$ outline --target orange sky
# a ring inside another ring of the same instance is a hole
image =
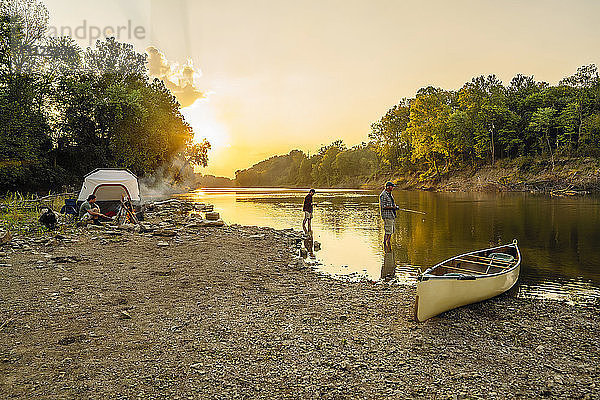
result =
[[[285,153],[294,148],[314,152],[321,145],[341,137],[350,146],[366,140],[370,125],[402,97],[412,97],[418,88],[429,84],[455,90],[476,75],[494,73],[506,83],[519,72],[554,84],[584,64],[599,63],[600,46],[599,1],[591,0],[560,1],[550,0],[503,1],[474,0],[470,1],[330,0],[311,1],[263,0],[111,0],[101,3],[88,0],[46,0],[54,25],[80,23],[83,18],[98,25],[117,25],[128,20],[148,28],[146,37],[129,39],[141,51],[151,45],[160,50],[171,65],[188,63],[195,68],[194,85],[210,95],[182,110],[199,137],[208,137],[215,147],[210,154],[210,165],[203,172],[229,176],[273,154]]]

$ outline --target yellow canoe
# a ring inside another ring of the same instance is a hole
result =
[[[421,322],[446,311],[465,305],[474,303],[491,298],[505,292],[514,286],[519,276],[521,263],[521,255],[515,239],[511,244],[476,251],[459,255],[444,261],[428,269],[418,278],[415,311],[416,320]]]

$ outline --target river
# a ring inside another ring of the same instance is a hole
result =
[[[523,257],[521,273],[517,288],[511,292],[514,296],[556,299],[583,305],[600,305],[600,197],[553,197],[521,193],[442,193],[418,191],[393,191],[397,205],[407,210],[399,212],[396,221],[396,232],[392,239],[393,253],[386,256],[382,247],[383,227],[378,208],[378,192],[370,191],[334,189],[318,189],[314,199],[315,206],[313,224],[314,238],[322,244],[322,250],[315,252],[315,270],[343,279],[363,279],[376,280],[394,278],[393,282],[413,284],[419,270],[409,265],[430,266],[457,254],[518,240]],[[302,203],[307,190],[271,188],[205,188],[181,195],[185,199],[213,204],[227,224],[267,226],[279,229],[292,228],[300,230],[303,217]]]

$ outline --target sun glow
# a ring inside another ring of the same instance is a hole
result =
[[[192,127],[194,131],[194,141],[199,143],[205,138],[211,143],[211,149],[209,154],[213,157],[224,149],[230,147],[230,138],[225,125],[218,120],[212,107],[208,100],[197,100],[193,105],[180,109],[186,120]]]

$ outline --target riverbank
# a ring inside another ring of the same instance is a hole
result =
[[[0,395],[4,398],[427,398],[598,398],[600,327],[598,310],[504,296],[452,311],[421,324],[412,320],[414,288],[396,285],[342,282],[316,275],[296,258],[297,232],[242,226],[207,227],[176,216],[156,215],[146,222],[160,232],[137,233],[127,230],[77,228],[75,232],[56,235],[18,236],[0,249],[0,273],[3,283],[0,306]]]
[[[376,178],[369,178],[361,176],[342,176],[332,184],[330,188],[345,189],[359,189],[377,190],[381,188],[386,181],[394,181],[400,189],[454,192],[466,191],[473,192],[520,192],[543,193],[559,196],[578,195],[600,192],[600,158],[556,158],[553,168],[551,161],[545,158],[521,157],[514,159],[505,159],[499,160],[493,165],[485,165],[474,168],[466,168],[442,172],[437,176],[433,173],[426,174],[422,171],[412,171],[401,173],[378,173]],[[287,188],[300,187],[292,182],[281,184],[275,184],[249,187],[283,187]],[[232,185],[239,182],[232,180]],[[309,185],[305,184],[300,186],[304,188]]]
[[[600,192],[600,160],[595,158],[573,159],[557,159],[553,169],[549,160],[529,157],[524,157],[513,160],[499,160],[493,166],[488,165],[475,169],[466,169],[443,174],[439,177],[432,176],[424,177],[419,173],[412,173],[401,175],[393,175],[364,183],[360,187],[366,189],[376,189],[382,187],[386,180],[392,180],[397,183],[400,188],[408,190],[428,190],[452,192],[459,191],[488,192],[520,192],[543,193],[560,196],[569,195],[576,195]]]

